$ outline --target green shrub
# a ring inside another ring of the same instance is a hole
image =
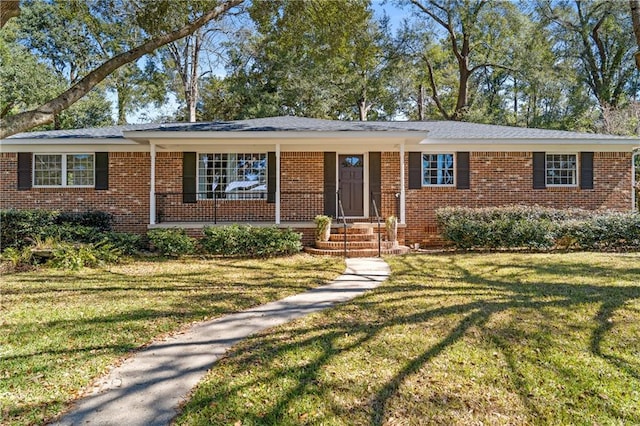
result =
[[[103,242],[92,245],[76,245],[65,242],[59,242],[52,247],[52,258],[46,263],[55,268],[77,270],[86,267],[91,267],[100,266],[106,263],[116,263],[120,258],[121,252],[111,244],[107,242]]]
[[[109,231],[110,232],[104,232],[99,235],[101,239],[110,243],[118,249],[125,255],[133,255],[142,249],[142,235],[130,233]]]
[[[184,229],[152,229],[147,234],[150,242],[155,249],[162,254],[168,256],[177,256],[191,254],[195,252],[196,246],[196,242],[194,238],[189,237]]]
[[[617,250],[635,250],[640,249],[640,215],[636,213],[610,213],[595,215],[589,219],[567,221],[559,225],[557,233],[558,241],[570,242],[572,247],[588,250],[600,250],[604,251]]]
[[[112,223],[113,217],[110,213],[99,211],[88,211],[86,212],[61,212],[56,218],[55,223],[60,224],[78,225],[86,227],[91,227],[101,231],[110,231],[112,228]]]
[[[20,249],[33,243],[36,238],[45,236],[41,233],[53,224],[58,214],[57,212],[38,209],[30,210],[0,210],[0,248],[5,249],[11,247]]]
[[[565,249],[608,250],[640,249],[640,215],[631,213],[597,212],[575,209],[561,210],[539,207],[511,206],[507,207],[474,209],[468,208],[445,208],[437,210],[436,215],[444,238],[453,243],[455,247],[462,249],[483,248],[495,249],[500,248],[524,248],[546,250],[556,247]]]
[[[71,242],[90,243],[99,241],[101,233],[97,228],[75,224],[63,223],[61,224],[51,224],[44,227],[40,230],[39,237],[42,238],[52,238],[62,241]]]
[[[4,250],[0,255],[0,259],[7,261],[15,268],[19,267],[23,265],[31,265],[33,262],[33,255],[30,248],[26,247],[19,249],[13,247],[9,247]]]
[[[129,255],[138,251],[141,247],[142,237],[138,235],[111,231],[112,214],[96,211],[81,212],[83,213],[69,212],[61,213],[54,211],[36,209],[34,210],[0,210],[0,249],[13,248],[20,249],[31,246],[37,242],[50,238],[54,240],[73,243],[90,243],[94,244],[106,241],[115,246],[121,253]]]
[[[201,244],[206,252],[210,254],[229,256],[262,257],[267,257],[292,254],[302,250],[301,235],[290,229],[282,230],[274,226],[270,227],[254,227],[243,225],[232,225],[224,227],[204,227]]]

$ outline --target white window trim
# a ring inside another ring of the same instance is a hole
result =
[[[267,164],[267,170],[268,168],[268,157],[269,153],[266,151],[260,152],[216,151],[203,151],[199,152],[196,152],[196,198],[197,202],[213,202],[217,198],[200,198],[201,193],[200,191],[200,161],[201,155],[218,154],[225,154],[229,155],[234,154],[257,154],[262,155],[264,153]],[[268,190],[260,193],[265,195],[263,198],[239,199],[230,198],[230,199],[225,198],[224,201],[266,201],[268,194]],[[266,184],[268,185],[268,176],[265,175]],[[266,170],[265,173],[269,173]]]
[[[576,188],[579,186],[580,178],[580,163],[579,165],[580,158],[580,154],[573,152],[545,152],[545,187],[562,188]],[[551,184],[547,183],[547,174],[548,170],[547,163],[548,165],[547,158],[548,155],[574,155],[576,159],[575,182],[574,184]]]
[[[32,176],[33,188],[95,188],[96,177],[95,173],[96,169],[95,164],[95,152],[84,152],[62,153],[56,152],[48,153],[50,152],[42,153],[39,152],[32,155]],[[93,183],[92,185],[67,185],[67,155],[92,155]],[[40,185],[36,184],[36,162],[35,158],[39,155],[47,155],[51,156],[56,155],[61,155],[61,167],[62,179],[60,185]]]
[[[421,164],[421,186],[430,188],[439,187],[456,187],[457,169],[457,157],[455,152],[439,152],[421,152],[421,158],[420,156]],[[424,163],[423,156],[424,154],[431,155],[453,155],[453,166],[452,170],[453,176],[453,182],[450,184],[432,184],[424,182]]]

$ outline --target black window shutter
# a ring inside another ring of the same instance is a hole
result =
[[[324,214],[332,217],[336,217],[336,152],[324,152]]]
[[[580,189],[594,189],[593,178],[593,162],[594,152],[582,152],[580,155]]]
[[[456,152],[456,158],[457,163],[456,166],[456,185],[457,189],[470,189],[470,152]]]
[[[17,174],[17,190],[27,190],[31,189],[32,185],[32,164],[33,154],[21,152],[22,153],[18,153]]]
[[[375,201],[378,213],[382,214],[381,207],[381,152],[369,152],[369,185],[371,196],[371,205]],[[376,214],[372,207],[370,213],[371,215]]]
[[[276,203],[276,177],[277,179],[276,170],[277,165],[276,162],[276,152],[268,152],[267,155],[267,203]]]
[[[196,177],[197,161],[195,152],[183,152],[183,203],[196,203],[197,198],[196,181]]]
[[[545,174],[546,168],[546,156],[545,152],[533,152],[533,189],[546,189],[546,178]]]
[[[422,153],[418,152],[409,152],[409,178],[408,189],[418,189],[422,188]]]
[[[107,190],[109,187],[109,154],[106,152],[95,152],[95,190]]]

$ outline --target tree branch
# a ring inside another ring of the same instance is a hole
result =
[[[242,3],[245,0],[227,0],[209,11],[199,18],[183,27],[175,31],[155,37],[139,46],[110,59],[92,71],[66,91],[36,109],[20,113],[5,119],[0,130],[0,138],[5,138],[14,134],[25,131],[37,126],[49,123],[53,120],[55,115],[66,109],[84,96],[93,88],[113,72],[122,66],[132,62],[162,46],[189,35],[208,22],[221,16],[230,9]]]
[[[437,90],[437,86],[435,81],[434,72],[432,65],[428,58],[424,57],[424,59],[427,65],[428,72],[429,78],[429,82],[431,89],[432,93],[432,97],[438,109],[445,119],[445,120],[449,120],[450,116],[445,109],[440,100]]]
[[[4,27],[4,26],[11,18],[19,16],[20,13],[19,0],[0,0],[0,28]]]
[[[468,73],[472,74],[479,69],[486,68],[496,68],[501,69],[512,72],[517,72],[518,70],[514,68],[505,65],[492,63],[485,63],[474,66],[470,69]]]
[[[640,70],[640,0],[629,0],[632,18],[633,25],[633,29],[638,49],[635,54],[636,69]]]

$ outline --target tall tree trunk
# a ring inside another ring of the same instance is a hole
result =
[[[56,114],[64,110],[86,95],[89,91],[117,69],[124,65],[132,62],[160,47],[184,37],[190,34],[208,22],[221,16],[230,9],[242,3],[245,0],[227,0],[194,21],[175,31],[161,35],[149,40],[141,45],[110,59],[88,74],[66,91],[50,101],[35,109],[17,114],[13,116],[5,118],[0,131],[0,138],[5,138],[14,134],[51,122]]]
[[[117,122],[118,125],[127,125],[125,107],[126,101],[125,97],[126,97],[125,93],[122,93],[126,90],[121,87],[117,87],[117,111],[118,115]]]
[[[424,85],[420,84],[418,88],[418,120],[420,121],[424,121],[425,119],[424,106],[424,96],[425,92]]]
[[[4,27],[4,26],[11,18],[19,16],[20,12],[19,0],[0,0],[0,28]]]
[[[513,81],[513,99],[514,105],[513,109],[515,122],[516,127],[518,124],[518,81],[514,76]]]
[[[198,65],[201,46],[201,35],[200,31],[196,31],[193,38],[195,38],[191,53],[191,64],[190,77],[188,82],[189,88],[188,108],[189,112],[189,122],[196,122],[196,109],[198,97],[198,87],[199,83],[198,72]]]
[[[640,70],[640,0],[629,0],[630,5],[631,13],[633,24],[633,29],[638,49],[635,54],[635,60],[637,69]]]
[[[459,83],[457,100],[455,110],[451,116],[451,120],[457,121],[461,121],[467,113],[468,105],[468,91],[469,81],[471,73],[466,65],[459,68]]]
[[[359,117],[360,121],[367,121],[367,117],[370,106],[367,105],[366,98],[362,98],[358,101]]]

